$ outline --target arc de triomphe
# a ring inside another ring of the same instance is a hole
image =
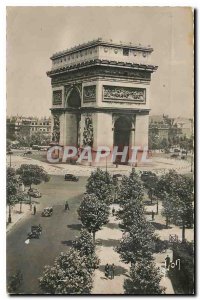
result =
[[[136,145],[142,148],[148,145],[148,123],[150,107],[150,90],[151,74],[157,70],[157,66],[151,65],[150,60],[151,54],[153,50],[151,47],[135,46],[131,44],[118,44],[98,39],[52,55],[52,69],[46,74],[51,78],[52,92],[52,105],[51,109],[52,117],[52,141],[63,146],[67,145],[79,147],[91,146],[94,154],[98,146],[107,146],[112,149],[114,145],[118,147],[120,151],[125,145],[131,147]]]

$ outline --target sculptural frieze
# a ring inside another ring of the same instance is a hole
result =
[[[90,86],[85,86],[83,89],[83,102],[95,102],[96,100],[96,85],[92,85]]]
[[[60,119],[58,114],[54,114],[56,115],[53,115],[53,127],[52,138],[52,142],[59,143],[60,137]]]
[[[87,116],[85,119],[85,124],[83,134],[83,144],[84,148],[86,146],[91,146],[92,148],[93,142],[93,128],[92,117]]]
[[[57,90],[53,91],[53,105],[58,105],[62,104],[62,90]]]
[[[130,101],[138,103],[145,103],[146,99],[146,89],[144,88],[124,87],[112,86],[103,86],[103,101],[121,101],[119,100],[126,101]]]

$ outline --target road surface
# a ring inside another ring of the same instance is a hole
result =
[[[80,178],[79,182],[65,182],[63,176],[51,176],[50,182],[44,183],[37,187],[42,192],[42,198],[38,199],[37,210],[36,215],[29,215],[15,225],[11,231],[7,235],[7,277],[19,270],[23,273],[23,282],[19,290],[19,293],[31,294],[36,293],[43,293],[40,289],[38,282],[38,278],[41,274],[45,265],[52,265],[56,256],[58,256],[62,251],[66,251],[70,246],[72,241],[79,232],[81,226],[78,220],[77,210],[80,204],[82,196],[85,191],[86,177]],[[37,225],[41,223],[43,230],[40,239],[31,239],[29,244],[25,243],[27,234],[30,230],[31,225]],[[47,206],[53,206],[53,215],[50,217],[41,217],[42,209]],[[64,204],[66,200],[68,200],[70,211],[65,213],[64,209]]]

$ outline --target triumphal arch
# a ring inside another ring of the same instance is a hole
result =
[[[98,146],[107,145],[111,150],[115,145],[121,149],[125,146],[131,147],[136,145],[142,148],[148,145],[148,125],[150,106],[150,89],[151,75],[158,68],[150,63],[151,54],[153,50],[150,46],[146,47],[139,45],[116,43],[100,39],[89,42],[52,55],[52,69],[46,73],[51,78],[52,92],[52,105],[51,109],[52,117],[52,141],[62,146],[69,145],[73,145],[81,149],[86,146],[90,146],[94,154],[97,150]],[[126,162],[128,161],[128,153]]]

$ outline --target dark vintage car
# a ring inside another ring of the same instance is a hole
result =
[[[179,156],[179,154],[178,153],[174,153],[169,157],[174,158],[178,158]]]
[[[31,188],[31,189],[28,190],[28,195],[34,198],[39,198],[43,195],[36,189]]]
[[[142,181],[146,181],[146,180],[149,176],[149,172],[147,171],[143,171],[141,174],[141,179]]]
[[[76,182],[80,179],[78,177],[72,174],[65,174],[64,179],[66,181],[74,181]]]
[[[25,151],[23,154],[23,156],[29,155],[32,154],[32,151],[28,150],[29,151]]]
[[[44,217],[48,217],[52,215],[53,211],[53,208],[51,207],[48,207],[44,208],[44,209],[41,215]]]
[[[39,239],[42,231],[42,228],[40,224],[39,225],[35,225],[31,226],[31,232],[28,233],[28,238],[30,239],[34,238]]]

